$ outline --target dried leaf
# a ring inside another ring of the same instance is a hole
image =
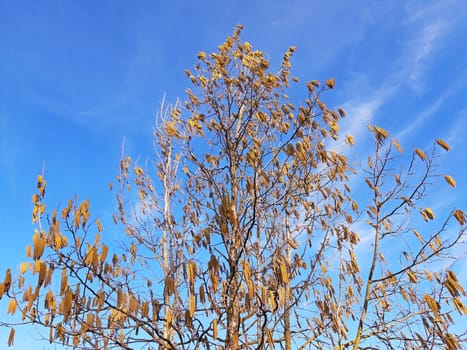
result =
[[[451,176],[447,175],[445,175],[444,178],[447,183],[452,187],[456,187],[456,181]]]
[[[355,144],[355,141],[353,137],[354,136],[348,135],[346,136],[346,140],[345,140],[347,144],[351,146]]]
[[[32,256],[32,250],[30,245],[27,245],[26,248],[26,256],[27,258],[31,258]]]
[[[17,304],[15,299],[10,299],[8,306],[8,308],[7,313],[10,314],[14,314],[16,310]]]
[[[417,276],[410,270],[408,270],[407,273],[408,276],[410,281],[413,283],[417,283],[418,281]]]
[[[404,151],[404,150],[401,146],[396,139],[392,139],[392,141],[391,141],[395,148],[401,153],[405,152]]]
[[[446,151],[449,151],[450,150],[450,146],[443,140],[442,139],[438,139],[437,138],[436,143]]]
[[[355,212],[359,211],[358,210],[358,205],[356,201],[352,201],[352,210]]]
[[[101,255],[100,256],[100,260],[102,263],[105,262],[108,252],[108,246],[104,244],[102,247]]]
[[[422,160],[426,160],[427,156],[426,155],[421,149],[417,148],[416,147],[415,152],[420,159]]]
[[[381,141],[385,139],[389,136],[389,133],[384,129],[377,126],[374,126],[374,129],[377,139]]]
[[[10,288],[12,280],[11,271],[11,270],[9,267],[6,271],[6,272],[3,283],[5,293],[6,292],[8,292]]]
[[[8,339],[8,345],[9,347],[14,345],[15,329],[13,328],[11,328]]]
[[[20,269],[20,273],[23,274],[26,272],[28,265],[28,263],[27,262],[23,262],[22,264],[21,262]]]
[[[218,323],[217,319],[214,319],[213,322],[213,338],[216,339],[218,338]]]
[[[425,208],[424,211],[429,219],[432,220],[436,217],[435,216],[433,212],[430,208]]]
[[[420,210],[420,213],[424,221],[428,222],[430,220],[434,219],[434,214],[430,208],[426,208],[422,210]]]
[[[439,317],[439,309],[438,304],[433,298],[433,297],[428,294],[425,294],[423,298],[428,305],[429,307],[435,315],[437,317]]]
[[[190,317],[194,317],[193,316],[195,312],[196,307],[195,296],[193,295],[191,295],[189,299],[189,307]]]
[[[334,78],[329,78],[331,79],[326,80],[326,82],[325,82],[327,86],[331,89],[333,89],[335,85],[335,81]]]
[[[466,217],[465,213],[461,210],[455,210],[453,214],[456,219],[459,223],[459,224],[464,225],[466,222]]]
[[[281,263],[280,265],[280,269],[281,279],[283,282],[287,284],[289,280],[288,275],[287,268],[285,264]]]
[[[98,231],[101,232],[103,231],[103,229],[100,219],[97,219],[96,223]]]

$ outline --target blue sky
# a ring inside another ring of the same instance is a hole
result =
[[[44,167],[48,186],[48,204],[61,207],[73,195],[91,199],[91,211],[110,216],[114,203],[107,184],[115,178],[123,137],[127,154],[145,159],[152,154],[152,134],[156,112],[165,93],[167,101],[176,101],[190,85],[183,71],[195,65],[197,51],[211,52],[230,34],[237,23],[245,25],[242,37],[267,54],[276,67],[288,45],[298,46],[293,59],[294,74],[302,80],[336,78],[336,89],[324,97],[329,105],[343,106],[349,114],[342,127],[356,138],[357,143],[351,157],[365,159],[368,146],[367,123],[376,123],[398,137],[407,150],[429,147],[435,138],[444,138],[453,149],[441,159],[442,172],[450,173],[458,182],[455,192],[446,186],[434,188],[432,197],[438,207],[446,209],[455,206],[466,209],[467,187],[466,139],[464,134],[467,129],[467,4],[464,0],[424,1],[234,1],[42,1],[18,1],[0,0],[0,192],[2,196],[0,211],[2,242],[0,246],[0,271],[21,262],[32,234],[31,215],[31,199],[37,176]],[[22,349],[20,338],[15,349]]]

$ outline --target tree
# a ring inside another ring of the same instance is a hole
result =
[[[465,234],[467,216],[457,208],[436,228],[435,213],[423,204],[431,181],[438,177],[435,166],[439,148],[450,150],[447,144],[439,139],[429,156],[417,148],[405,169],[399,167],[403,149],[379,126],[369,126],[375,142],[375,153],[369,157],[367,166],[353,167],[334,145],[341,140],[338,123],[346,112],[327,108],[320,95],[334,87],[334,80],[307,82],[307,98],[297,107],[286,93],[290,85],[299,81],[290,75],[293,46],[286,51],[277,73],[273,73],[264,54],[240,39],[241,25],[213,54],[200,53],[194,71],[185,71],[194,87],[187,90],[188,100],[161,111],[154,133],[157,160],[154,169],[139,165],[123,155],[115,189],[118,208],[113,220],[125,230],[126,238],[109,246],[103,242],[103,226],[99,218],[91,218],[89,201],[70,200],[64,209],[45,212],[45,178],[38,176],[37,192],[33,197],[33,223],[37,224],[32,245],[26,248],[27,261],[21,264],[15,280],[9,268],[0,287],[0,295],[9,298],[8,314],[20,313],[22,324],[37,324],[49,330],[47,340],[74,348],[173,349],[308,349],[435,348],[460,349],[466,342],[466,334],[455,330],[456,323],[467,311],[462,299],[466,294],[449,264],[454,258],[449,255]],[[352,199],[349,179],[365,179],[368,197]],[[360,242],[362,222],[372,245]],[[456,186],[453,177],[444,176],[449,185]],[[411,215],[419,211],[426,224]],[[345,139],[350,148],[354,141],[349,134]],[[13,344],[14,328],[7,343]],[[360,255],[362,245],[369,251]]]

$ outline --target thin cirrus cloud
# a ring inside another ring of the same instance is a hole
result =
[[[372,82],[369,87],[364,88],[373,77],[364,72],[359,73],[357,79],[346,84],[352,87],[349,92],[349,99],[342,104],[348,112],[349,118],[343,124],[343,132],[353,135],[357,138],[364,133],[368,124],[378,122],[385,118],[382,107],[400,98],[402,94],[421,94],[428,88],[433,88],[433,82],[429,79],[437,79],[426,72],[439,64],[436,57],[443,53],[445,40],[452,40],[460,23],[453,21],[448,24],[450,18],[443,18],[449,14],[446,10],[438,15],[438,19],[433,19],[433,11],[419,11],[417,15],[409,16],[410,20],[401,20],[402,25],[408,30],[404,38],[399,41],[399,51],[389,53],[395,58],[393,63],[388,63],[389,70],[384,74],[379,76],[376,82]],[[447,100],[465,84],[465,74],[461,74],[432,100],[428,100],[428,107],[424,106],[421,111],[417,111],[415,119],[405,113],[390,117],[405,119],[405,128],[396,130],[396,138],[401,139],[409,137],[423,124],[443,108]],[[354,97],[355,91],[363,91],[364,98]],[[365,81],[364,87],[359,83]]]
[[[400,63],[403,74],[407,76],[407,82],[414,90],[419,91],[423,89],[423,74],[432,57],[442,46],[442,40],[448,32],[447,20],[436,20],[436,21],[428,23],[414,36],[407,41],[405,45],[405,52]]]

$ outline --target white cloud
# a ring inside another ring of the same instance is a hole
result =
[[[467,129],[467,107],[460,111],[452,123],[450,128],[447,134],[446,142],[453,147],[461,147],[466,144],[465,132]]]
[[[406,124],[407,126],[396,133],[395,138],[400,141],[401,141],[408,136],[420,126],[424,122],[438,112],[443,105],[446,99],[453,91],[446,91],[439,96],[436,100],[414,118],[407,118],[411,122]]]
[[[447,27],[444,21],[438,19],[438,21],[430,23],[423,27],[420,32],[416,33],[406,44],[406,51],[402,61],[405,68],[404,76],[407,75],[407,80],[409,84],[414,90],[420,92],[423,88],[423,78],[422,76],[432,56],[438,51],[438,47],[447,30]]]

